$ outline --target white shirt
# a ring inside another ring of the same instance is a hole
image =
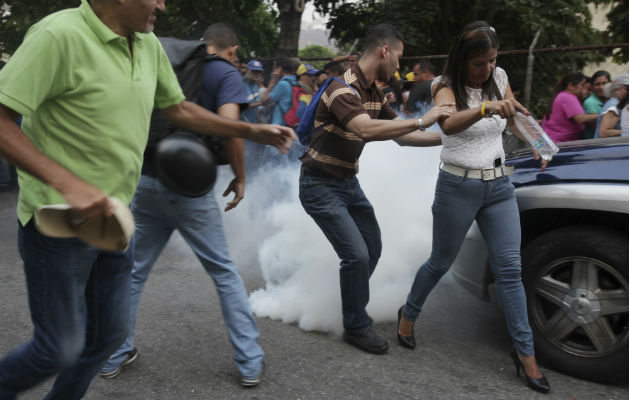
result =
[[[629,136],[629,122],[628,105],[626,105],[622,110],[620,118],[621,120],[621,136],[625,136],[625,137]]]
[[[494,160],[500,158],[503,163],[505,156],[501,135],[507,125],[507,121],[497,116],[489,118],[483,118],[463,131],[452,135],[441,134],[443,147],[441,154],[441,161],[446,164],[450,164],[469,169],[482,169],[494,167]],[[468,96],[467,106],[472,109],[481,106],[482,102],[490,99],[482,98],[482,89],[466,88]],[[493,75],[499,91],[504,99],[508,83],[507,73],[501,68],[497,66]],[[448,81],[445,77],[439,76],[433,80],[432,87],[443,80],[448,86]]]

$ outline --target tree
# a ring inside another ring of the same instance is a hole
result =
[[[628,13],[629,7],[628,0],[623,0],[619,1],[612,1],[612,7],[607,16],[608,21],[609,19],[609,25],[607,33],[607,38],[610,43],[627,43],[629,40],[629,35],[628,26],[629,22]],[[619,63],[628,62],[628,47],[625,47],[619,52],[613,55],[614,60]]]
[[[305,47],[303,49],[299,50],[298,55],[300,59],[317,58],[327,58],[329,59],[335,56],[334,52],[330,49],[326,47],[318,45],[313,44]],[[322,69],[326,61],[310,61],[308,62],[317,69]]]
[[[367,0],[356,3],[338,3],[315,0],[318,11],[330,13],[330,19],[327,26],[331,31],[331,37],[343,43],[350,43],[363,37],[369,27],[379,22],[392,21],[405,37],[405,54],[445,54],[463,25],[480,18],[487,21],[499,31],[503,50],[527,48],[537,30],[543,27],[543,32],[539,40],[539,46],[555,45],[562,46],[573,44],[588,44],[602,38],[590,27],[591,16],[587,5],[597,1],[567,0],[486,0],[482,3],[478,0],[431,0],[420,2],[409,0]]]
[[[429,0],[421,2],[410,0],[366,0],[356,3],[349,3],[314,0],[317,10],[331,15],[327,26],[331,31],[331,37],[342,43],[352,43],[355,39],[364,37],[367,30],[376,23],[392,21],[405,37],[405,54],[414,56],[447,54],[458,33],[466,23],[480,19],[486,20],[495,28],[500,40],[500,50],[527,49],[538,30],[542,29],[537,47],[558,47],[606,43],[605,34],[591,28],[591,15],[587,5],[611,2],[606,0],[483,0]],[[533,88],[538,91],[532,96],[536,101],[532,108],[539,116],[549,96],[551,87],[540,82],[557,82],[560,77],[570,70],[581,70],[588,61],[601,61],[603,53],[574,53],[570,59],[562,55],[547,55],[544,63],[538,62],[535,66],[534,75],[539,85]],[[625,3],[625,8],[618,6],[615,16],[619,34],[614,37],[627,39],[627,21],[628,17],[627,0],[614,2]],[[508,71],[509,76],[524,81],[526,63],[522,55],[517,63],[515,58]],[[414,61],[410,60],[403,64],[403,69],[409,68]],[[444,59],[435,61],[439,68]],[[501,58],[499,62],[508,61],[510,58]]]
[[[305,0],[275,0],[275,4],[277,5],[279,12],[280,34],[280,39],[278,44],[277,55],[279,56],[294,57],[298,55],[298,45],[302,14],[304,10]]]
[[[278,31],[277,14],[262,0],[174,0],[167,3],[166,12],[158,16],[155,33],[161,36],[171,36],[187,39],[199,39],[208,25],[217,22],[229,21],[234,27],[240,39],[239,53],[240,57],[257,56],[274,56],[278,42]],[[21,42],[28,28],[43,17],[53,12],[78,5],[78,0],[71,2],[64,0],[4,0],[11,13],[3,13],[0,9],[0,53],[12,54]]]
[[[201,38],[206,28],[213,23],[220,22],[228,22],[233,25],[239,38],[239,57],[246,58],[251,56],[262,57],[274,56],[279,36],[278,32],[277,14],[266,5],[263,0],[180,0],[167,3],[166,13],[158,17],[155,33],[160,36],[171,36],[189,39],[197,39]]]

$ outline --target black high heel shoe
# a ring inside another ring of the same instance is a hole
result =
[[[404,305],[399,308],[398,313],[397,336],[399,342],[401,346],[411,349],[415,349],[416,345],[416,343],[415,338],[413,334],[413,329],[412,331],[412,335],[410,336],[404,336],[399,333],[399,327],[402,316],[402,312],[404,307]]]
[[[512,349],[511,356],[515,365],[517,374],[520,378],[520,370],[522,369],[526,379],[527,386],[536,391],[542,393],[548,393],[550,390],[550,386],[545,376],[543,375],[539,378],[533,378],[527,375],[525,371],[524,367],[515,349]]]

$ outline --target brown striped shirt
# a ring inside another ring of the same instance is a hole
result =
[[[368,85],[365,77],[358,64],[345,72],[342,79],[352,87],[354,91],[342,83],[333,80],[322,95],[315,117],[314,127],[318,127],[324,124],[323,129],[318,129],[312,137],[302,160],[303,165],[308,168],[321,171],[338,178],[351,178],[358,172],[358,161],[366,142],[354,133],[349,131],[346,126],[348,122],[358,115],[366,113],[373,119],[393,119],[397,117],[396,113],[391,109],[382,91],[378,89],[374,83]]]

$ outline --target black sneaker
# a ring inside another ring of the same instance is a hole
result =
[[[138,351],[135,347],[132,350],[126,353],[126,357],[122,363],[114,370],[110,372],[100,372],[100,377],[106,379],[111,379],[119,375],[121,371],[122,367],[130,364],[136,360],[138,356]]]
[[[265,362],[263,361],[260,372],[255,376],[251,377],[249,377],[241,376],[240,381],[241,386],[246,387],[253,387],[259,385],[262,380],[265,368]]]
[[[388,349],[388,344],[386,340],[382,338],[369,327],[365,332],[358,334],[351,334],[345,331],[343,335],[343,340],[347,343],[352,345],[366,352],[374,354],[384,354]]]

